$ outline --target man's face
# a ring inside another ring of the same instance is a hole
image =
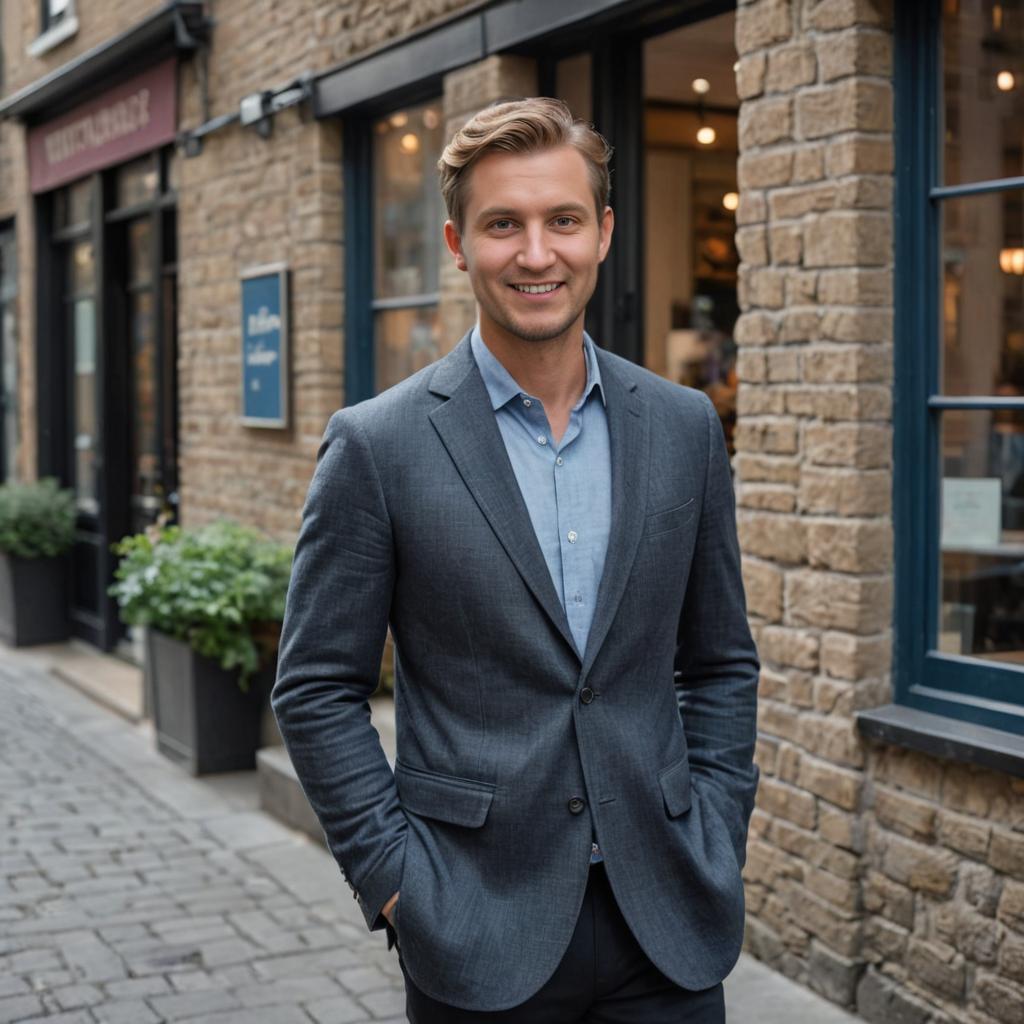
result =
[[[562,337],[582,318],[597,281],[598,268],[608,252],[613,226],[613,213],[607,206],[599,219],[584,157],[572,146],[561,146],[529,154],[492,153],[485,156],[470,170],[461,236],[450,221],[445,224],[445,239],[459,269],[467,271],[479,306],[481,329],[485,336],[501,333],[508,337],[528,341],[547,341]]]

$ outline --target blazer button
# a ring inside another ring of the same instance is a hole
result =
[[[568,807],[571,813],[575,815],[581,814],[586,805],[584,800],[578,797],[572,797],[568,803]]]
[[[580,692],[580,699],[583,704],[587,704],[591,703],[595,696],[595,692],[589,687],[584,687]]]

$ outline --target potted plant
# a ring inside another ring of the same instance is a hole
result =
[[[263,706],[274,671],[277,642],[291,567],[291,550],[238,523],[220,521],[192,531],[160,523],[113,546],[121,557],[110,592],[117,599],[123,622],[146,627],[146,672],[153,688],[152,706],[158,749],[196,774],[254,768]]]
[[[56,479],[46,478],[38,481],[0,485],[0,638],[15,647],[67,640],[68,634],[67,603],[67,553],[74,543],[76,512],[73,491],[60,488]]]

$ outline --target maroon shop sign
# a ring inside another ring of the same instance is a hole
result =
[[[126,160],[149,151],[174,139],[176,132],[176,58],[170,58],[155,67],[111,89],[99,97],[58,118],[30,130],[28,139],[31,189],[33,193],[43,192],[81,177],[91,172]]]

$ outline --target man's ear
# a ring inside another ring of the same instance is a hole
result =
[[[468,268],[465,256],[463,252],[461,238],[457,228],[451,220],[446,220],[444,227],[444,236],[447,247],[452,254],[457,268],[462,271],[467,271]]]
[[[605,206],[600,222],[599,243],[599,262],[603,262],[609,249],[614,228],[614,214],[611,206]]]

